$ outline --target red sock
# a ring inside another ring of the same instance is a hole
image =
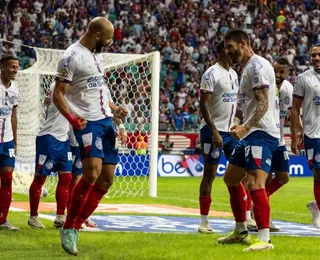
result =
[[[72,194],[74,188],[76,184],[76,183],[71,182],[69,186],[69,194],[67,206],[67,210],[69,208]]]
[[[251,191],[251,195],[253,203],[253,208],[254,214],[258,229],[261,230],[259,229],[269,228],[270,214],[270,205],[268,197],[265,189],[257,189],[259,190]]]
[[[7,217],[9,210],[12,198],[12,172],[1,172],[0,175],[1,182],[0,183],[0,224],[6,222]]]
[[[314,196],[319,209],[320,209],[320,181],[315,181],[314,179]]]
[[[76,223],[75,228],[79,230],[81,226],[81,225],[94,211],[97,208],[100,201],[107,192],[108,191],[97,184],[95,184],[93,188],[92,188],[90,192],[87,200],[80,214],[77,219]]]
[[[46,176],[39,176],[35,175],[32,183],[29,189],[29,194],[30,212],[30,216],[37,216],[38,214],[38,209],[41,195],[42,191],[42,187],[45,182],[46,178]]]
[[[56,215],[63,215],[67,205],[69,196],[69,188],[72,178],[72,177],[71,173],[68,173],[64,174],[59,174],[58,178],[59,178],[56,189],[56,195],[55,193],[57,208]]]
[[[252,198],[251,197],[250,191],[246,190],[247,199],[246,204],[246,211],[251,211]]]
[[[266,190],[268,197],[270,196],[284,185],[282,184],[280,184],[278,180],[274,177],[273,176],[271,183],[272,184],[266,185]]]
[[[93,184],[88,183],[82,178],[81,178],[74,188],[73,191],[71,198],[70,205],[67,216],[66,221],[63,228],[66,229],[70,229],[75,227],[75,223],[77,218],[82,210],[82,209],[85,204],[91,189],[95,185]]]
[[[201,215],[206,215],[206,217],[209,213],[210,207],[212,201],[211,196],[199,196],[200,212]]]
[[[241,183],[236,186],[232,187],[228,187],[229,192],[230,196],[230,202],[231,206],[235,219],[236,222],[245,222],[246,220],[246,193],[244,187],[242,183]]]

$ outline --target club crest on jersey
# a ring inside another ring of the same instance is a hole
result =
[[[78,169],[82,169],[82,163],[80,159],[78,159],[75,164],[75,167]]]
[[[290,102],[290,99],[287,95],[284,99],[284,102],[287,106]]]
[[[53,167],[53,162],[51,161],[47,161],[45,165],[45,166],[47,170],[51,170]]]
[[[259,78],[255,77],[254,79],[254,83],[257,84],[259,82]]]
[[[219,150],[216,149],[211,152],[211,156],[215,159],[217,159],[220,155],[220,154]]]
[[[315,156],[315,160],[316,162],[320,162],[320,153],[317,153]]]
[[[102,142],[101,138],[99,137],[98,136],[95,142],[95,146],[100,150],[102,150],[103,149]]]

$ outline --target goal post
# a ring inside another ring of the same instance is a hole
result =
[[[151,53],[139,55],[135,54],[125,54],[103,53],[106,84],[109,88],[115,104],[128,107],[130,113],[124,124],[128,134],[128,143],[124,146],[118,144],[119,154],[119,162],[116,168],[114,183],[108,193],[109,197],[150,195],[148,196],[157,197],[158,133],[159,94],[160,55],[158,51]],[[36,60],[33,65],[26,69],[19,71],[15,81],[18,85],[19,89],[18,122],[18,150],[16,158],[16,165],[14,175],[13,192],[28,194],[28,190],[34,175],[35,163],[35,138],[44,120],[45,110],[43,103],[45,94],[50,85],[54,81],[58,62],[64,51],[29,47],[33,49],[36,55]],[[144,139],[147,144],[147,155],[138,155],[133,147],[139,136]],[[53,196],[57,179],[54,172],[47,180],[45,186],[49,196]]]

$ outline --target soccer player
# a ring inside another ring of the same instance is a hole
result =
[[[217,45],[217,50],[219,57],[218,62],[207,70],[202,77],[201,84],[201,97],[200,107],[203,118],[200,127],[200,137],[204,160],[204,171],[200,187],[200,194],[199,199],[201,219],[198,229],[199,233],[213,233],[213,229],[209,225],[208,217],[211,201],[211,192],[212,186],[220,159],[222,150],[228,159],[239,141],[230,135],[229,131],[231,126],[233,126],[233,122],[236,111],[238,90],[238,80],[237,73],[231,67],[231,60],[225,53],[223,41]]]
[[[319,121],[320,115],[320,44],[315,44],[311,50],[311,60],[313,68],[310,69],[301,74],[297,77],[293,92],[293,103],[291,111],[291,148],[293,153],[298,154],[303,139],[309,166],[313,173],[314,179],[314,192],[315,202],[311,202],[307,206],[310,211],[311,212],[314,226],[320,229],[320,215],[319,211],[320,205],[320,119]],[[303,131],[304,136],[300,135],[301,125],[299,116],[301,106],[303,115],[302,119]]]
[[[69,137],[71,148],[73,164],[72,171],[72,179],[69,190],[70,197],[72,193],[74,187],[81,177],[82,173],[82,161],[81,157],[80,148],[75,136],[71,125],[69,133]],[[122,124],[122,120],[114,116],[112,119],[119,129],[119,134],[118,139],[123,146],[127,141],[127,134],[124,125]],[[88,227],[92,228],[96,228],[97,224],[88,217],[83,223],[78,223],[77,228],[83,228]],[[113,102],[110,91],[107,86],[105,86],[107,91],[107,96],[109,104],[113,109],[117,109]],[[113,183],[114,174],[110,172],[110,174],[108,177],[108,182],[107,189],[109,189]],[[70,204],[70,198],[69,200],[69,206]]]
[[[277,100],[275,74],[272,65],[265,59],[255,54],[252,49],[248,35],[242,30],[236,29],[228,32],[225,38],[226,53],[231,59],[233,64],[239,63],[243,68],[240,85],[240,100],[244,117],[242,125],[236,125],[231,128],[231,135],[240,140],[231,156],[225,173],[224,180],[229,190],[231,207],[235,218],[236,224],[235,229],[230,235],[218,239],[218,242],[223,244],[236,243],[250,244],[250,246],[243,251],[269,250],[274,248],[270,240],[269,228],[270,210],[269,200],[265,189],[265,185],[271,165],[272,157],[278,146],[280,137],[278,99]],[[247,230],[246,221],[246,195],[244,187],[241,182],[244,178],[247,172],[247,181],[253,203],[253,209],[258,229],[258,239],[253,242]]]
[[[78,251],[76,245],[78,238],[78,232],[77,228],[81,226],[81,222],[88,218],[98,205],[100,201],[106,193],[109,185],[110,178],[114,173],[117,162],[117,150],[115,147],[115,133],[112,120],[112,113],[107,101],[106,89],[104,83],[103,59],[99,54],[104,46],[111,45],[114,31],[113,25],[105,17],[95,17],[88,25],[88,29],[81,39],[69,47],[61,58],[58,66],[56,87],[54,91],[53,100],[62,115],[66,117],[69,122],[73,126],[75,135],[80,148],[83,168],[83,174],[73,190],[65,224],[61,230],[61,243],[64,250],[69,254],[76,255]],[[127,115],[127,111],[122,107],[117,107],[114,111],[114,115],[122,119]],[[70,104],[66,102],[69,100]]]
[[[292,106],[292,100],[293,88],[292,84],[288,81],[286,79],[289,75],[290,64],[286,58],[281,57],[276,60],[273,65],[274,71],[275,73],[277,89],[279,98],[280,114],[280,133],[281,135],[278,148],[274,154],[272,159],[271,170],[268,177],[266,185],[266,190],[268,197],[270,196],[284,185],[289,182],[289,158],[284,138],[284,125],[285,119],[290,110]],[[270,222],[270,232],[277,232],[280,230],[274,226],[272,222]],[[272,173],[276,174],[272,177]]]
[[[19,63],[17,58],[13,56],[3,56],[1,60],[0,69],[1,69],[0,82],[0,230],[5,229],[15,231],[20,230],[7,221],[7,218],[12,197],[12,175],[15,164],[15,153],[17,149],[17,114],[18,96],[19,94],[17,85],[11,80],[14,80],[18,72],[19,67]]]
[[[42,191],[42,187],[46,180],[47,176],[54,172],[58,172],[58,181],[56,189],[56,202],[57,204],[56,217],[54,221],[54,226],[57,228],[61,228],[65,221],[65,217],[64,212],[66,208],[69,196],[69,188],[72,178],[71,172],[72,170],[72,156],[68,134],[69,130],[69,123],[64,116],[62,116],[52,101],[47,108],[46,119],[39,132],[36,138],[36,166],[34,179],[29,190],[30,214],[28,221],[28,225],[33,228],[45,228],[38,218],[38,209]],[[50,85],[50,89],[47,93],[47,99],[49,96],[52,100],[52,94],[55,87],[55,81]]]

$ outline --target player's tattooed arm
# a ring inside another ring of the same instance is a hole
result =
[[[268,109],[268,88],[259,88],[254,91],[254,94],[257,101],[256,109],[251,117],[244,125],[244,126],[248,132],[251,128],[252,128],[258,124],[258,123],[263,117],[267,111]]]

